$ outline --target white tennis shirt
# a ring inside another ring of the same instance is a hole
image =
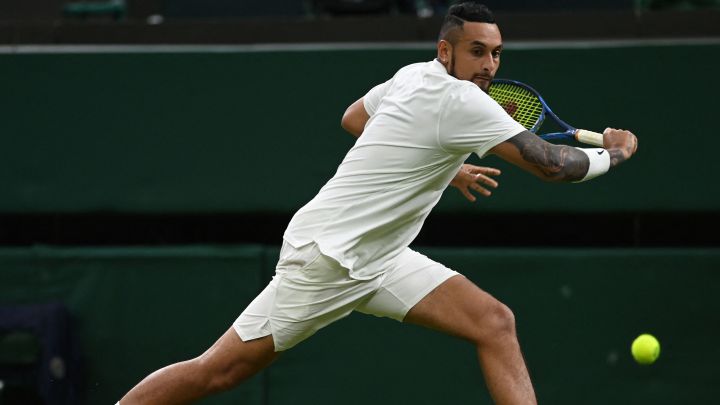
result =
[[[418,234],[426,218],[471,152],[483,157],[490,148],[525,130],[473,82],[459,80],[448,74],[444,66],[435,60],[430,62],[409,65],[399,70],[390,80],[371,89],[364,97],[364,106],[370,117],[361,136],[345,157],[333,178],[329,180],[314,198],[294,215],[283,238],[296,249],[315,241],[322,253],[333,258],[350,271],[351,278],[370,279],[386,271],[384,264],[408,246]]]

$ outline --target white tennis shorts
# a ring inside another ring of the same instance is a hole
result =
[[[333,259],[321,253],[315,243],[296,249],[285,241],[282,248],[275,275],[266,288],[254,299],[233,324],[235,330],[244,342],[272,334],[276,352],[289,349],[324,327],[356,311],[381,317],[387,317],[402,321],[409,310],[436,287],[458,273],[408,248],[389,262],[389,270],[370,280],[357,280],[350,277],[348,270]]]

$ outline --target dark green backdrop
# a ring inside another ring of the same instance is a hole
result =
[[[0,99],[2,147],[0,151],[2,194],[0,212],[77,212],[100,211],[148,213],[167,212],[292,212],[308,201],[331,175],[354,139],[338,126],[344,109],[377,83],[385,80],[405,64],[432,59],[435,51],[431,49],[399,50],[128,54],[0,54]],[[720,45],[676,46],[617,47],[613,48],[506,50],[499,76],[525,81],[538,88],[559,115],[575,125],[601,131],[607,126],[633,129],[641,139],[639,152],[634,160],[609,175],[587,184],[548,186],[491,157],[484,162],[506,169],[495,197],[472,206],[454,192],[440,203],[439,211],[476,210],[518,212],[552,210],[601,211],[706,211],[720,208],[720,195],[706,179],[719,175],[716,152],[720,147],[713,113],[720,84],[716,70],[720,63]]]
[[[720,352],[716,342],[720,323],[720,301],[716,300],[720,278],[720,251],[716,249],[465,249],[433,248],[420,251],[460,271],[515,310],[520,339],[542,404],[645,404],[714,403],[718,393],[716,373]],[[260,246],[226,247],[193,246],[180,248],[44,248],[0,249],[0,305],[58,300],[67,304],[78,321],[78,334],[87,366],[85,395],[87,404],[112,404],[143,376],[164,365],[196,356],[214,342],[271,276],[278,249]],[[428,330],[356,313],[331,326],[283,355],[269,370],[238,389],[203,404],[449,404],[490,402],[471,345]],[[661,359],[653,366],[639,366],[630,358],[629,347],[635,336],[646,331],[656,335],[662,343]]]
[[[432,59],[433,49],[407,50],[365,50],[190,53],[0,54],[0,125],[0,214],[55,213],[291,213],[313,196],[334,171],[353,139],[338,127],[344,108],[406,63]],[[526,355],[542,404],[641,404],[714,403],[719,393],[714,381],[720,353],[715,342],[720,323],[718,296],[720,253],[717,249],[434,249],[423,251],[467,275],[513,308]],[[669,212],[675,214],[718,211],[720,198],[713,185],[718,172],[714,109],[719,88],[719,45],[506,50],[500,76],[526,81],[538,88],[560,116],[577,125],[600,131],[608,125],[635,130],[641,142],[637,157],[606,176],[580,185],[546,185],[491,157],[484,163],[505,169],[494,197],[470,205],[457,193],[448,193],[440,203],[439,212]],[[277,254],[275,246],[184,246],[161,248],[0,248],[0,305],[61,300],[78,320],[78,333],[87,365],[86,404],[112,403],[143,376],[161,366],[199,354],[221,334],[270,277]],[[286,354],[270,369],[241,388],[205,403],[420,404],[489,403],[471,347],[463,342],[391,321],[353,315]],[[631,340],[642,332],[656,333],[664,347],[660,361],[650,368],[635,365],[628,354]]]

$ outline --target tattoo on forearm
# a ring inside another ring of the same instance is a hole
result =
[[[610,156],[610,167],[614,167],[623,162],[628,159],[627,158],[621,149],[608,149],[608,152]]]
[[[509,140],[520,152],[524,160],[536,166],[548,180],[561,181],[573,181],[582,179],[586,174],[589,167],[589,161],[586,155],[574,148],[563,145],[556,145],[543,141],[536,136],[530,133],[522,133]]]

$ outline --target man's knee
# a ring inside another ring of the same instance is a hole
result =
[[[476,323],[477,330],[476,337],[477,344],[488,344],[507,339],[509,337],[514,337],[516,333],[515,324],[515,317],[511,309],[501,302],[495,300],[490,307],[482,315]]]
[[[511,309],[504,304],[498,301],[497,307],[495,309],[495,317],[496,327],[499,333],[506,334],[515,335],[515,318],[514,314]]]

